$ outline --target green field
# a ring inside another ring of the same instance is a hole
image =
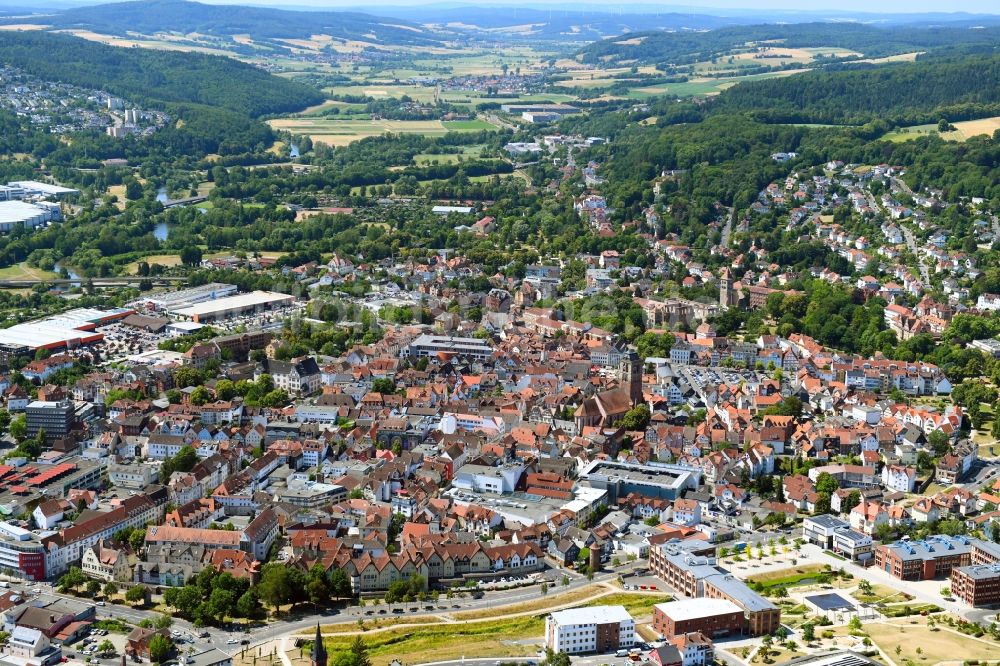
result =
[[[800,73],[805,70],[787,70],[754,75],[712,78],[695,78],[684,82],[632,88],[627,95],[632,98],[641,99],[662,95],[669,95],[679,97],[708,96],[715,95],[732,86],[742,82],[772,78]]]
[[[273,128],[290,132],[297,135],[309,135],[313,141],[333,146],[342,146],[364,138],[388,133],[403,134],[419,134],[432,137],[439,137],[451,132],[468,132],[495,129],[495,126],[485,121],[476,119],[464,121],[416,120],[411,121],[395,120],[374,120],[365,118],[309,117],[292,117],[268,121]]]
[[[446,623],[435,626],[403,627],[364,635],[374,666],[383,666],[402,655],[419,655],[420,660],[428,662],[458,660],[465,656],[502,658],[533,655],[543,642],[544,626],[543,616],[527,616],[515,618],[463,623]],[[353,637],[346,636],[335,638],[329,638],[324,641],[330,653],[335,654],[345,651],[350,647]]]
[[[0,268],[0,280],[30,280],[51,279],[59,277],[56,273],[29,266],[24,262],[23,262],[4,268]]]
[[[479,144],[468,146],[461,146],[459,153],[451,154],[423,153],[415,155],[412,162],[418,166],[429,166],[433,164],[445,165],[457,163],[461,161],[469,161],[475,159],[479,159],[484,146]]]
[[[972,137],[981,135],[992,136],[994,132],[1000,129],[1000,116],[952,123],[955,129],[944,133],[938,132],[937,124],[926,124],[900,128],[886,134],[881,138],[888,141],[897,142],[911,140],[922,136],[937,135],[946,140],[965,141]]]

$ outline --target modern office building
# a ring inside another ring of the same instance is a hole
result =
[[[635,644],[635,624],[633,619],[623,606],[596,606],[555,611],[546,620],[545,645],[556,652],[565,652],[569,654],[592,653],[603,653],[631,647]]]
[[[954,568],[951,573],[950,586],[953,595],[971,606],[978,607],[992,606],[1000,604],[1000,564],[991,564],[973,565]]]
[[[36,400],[28,404],[26,411],[26,423],[28,437],[35,437],[40,431],[44,430],[46,441],[50,443],[64,438],[69,434],[74,420],[75,407],[72,401],[66,400],[56,402]]]
[[[722,599],[730,601],[740,608],[744,615],[743,634],[755,636],[773,633],[780,624],[780,608],[749,588],[745,583],[715,565],[714,559],[694,554],[687,548],[682,547],[683,542],[669,542],[650,548],[649,560],[651,571],[666,582],[668,586],[687,597],[698,598]]]
[[[969,566],[972,562],[972,548],[973,540],[963,536],[934,535],[922,540],[902,540],[889,544],[882,544],[875,548],[875,565],[897,579],[914,581],[935,579],[949,576],[954,568]]]

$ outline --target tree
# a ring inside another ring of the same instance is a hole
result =
[[[350,654],[353,659],[353,666],[372,666],[368,651],[367,646],[361,636],[356,636],[351,645],[350,650]]]
[[[807,623],[801,626],[802,634],[802,639],[805,641],[810,642],[815,639],[815,629],[813,623]]]
[[[789,416],[798,417],[802,414],[803,404],[801,399],[796,396],[788,396],[779,403],[764,410],[763,414],[768,415]]]
[[[308,581],[306,585],[306,593],[310,601],[315,607],[324,604],[329,601],[330,595],[330,591],[324,568],[320,564],[316,564],[310,570],[308,574]]]
[[[27,436],[27,431],[26,418],[25,414],[19,414],[11,420],[9,427],[9,433],[18,443],[22,442]]]
[[[65,592],[76,588],[86,583],[87,579],[80,568],[74,566],[69,568],[67,572],[58,580],[58,587],[60,591]]]
[[[331,570],[329,577],[330,593],[337,598],[343,598],[352,596],[352,589],[350,580],[345,571],[339,568]]]
[[[259,600],[255,588],[250,588],[237,600],[236,610],[240,617],[251,618],[258,616],[260,609]]]
[[[864,579],[859,582],[858,587],[858,591],[862,594],[866,596],[871,596],[873,593],[873,588],[870,582]]]
[[[848,627],[851,632],[861,631],[862,625],[860,618],[855,614],[848,623]]]
[[[145,590],[141,585],[136,585],[129,589],[126,593],[125,597],[128,602],[133,604],[145,600]]]
[[[105,655],[113,655],[116,650],[114,643],[108,639],[104,639],[98,646],[98,651]]]
[[[842,513],[848,513],[856,506],[861,503],[861,495],[859,490],[852,490],[846,499],[842,504]]]
[[[171,641],[160,634],[156,634],[150,639],[149,646],[149,652],[151,661],[161,663],[167,659],[173,649],[173,645]]]
[[[371,392],[385,394],[394,394],[397,389],[395,382],[393,380],[386,378],[378,378],[372,384]]]
[[[86,585],[86,591],[89,596],[93,597],[97,596],[101,589],[101,585],[99,581],[93,580],[89,580]]]
[[[623,417],[620,424],[626,431],[645,431],[651,418],[651,414],[648,405],[641,404],[628,410]]]
[[[142,185],[134,179],[130,179],[125,186],[125,196],[127,200],[134,201],[143,198],[143,192]]]
[[[211,395],[208,390],[208,389],[203,386],[198,386],[190,393],[189,400],[192,405],[200,406],[205,404],[211,400]]]
[[[274,562],[266,565],[263,569],[260,581],[257,586],[258,591],[261,601],[273,607],[276,612],[281,605],[288,603],[292,597],[292,591],[289,570],[282,564]]]
[[[839,482],[830,474],[826,472],[821,472],[817,478],[816,485],[816,489],[817,493],[824,493],[830,495],[834,494],[839,488]]]
[[[180,258],[182,263],[187,266],[195,267],[200,265],[202,260],[203,254],[201,248],[195,245],[190,245],[182,249],[180,253]]]
[[[111,582],[106,583],[103,589],[103,593],[106,598],[109,598],[117,594],[118,590],[118,585],[113,581],[109,581]]]
[[[546,596],[548,592],[548,584],[547,582],[543,582],[540,587],[540,593],[542,596]]]
[[[220,379],[215,386],[215,392],[216,396],[219,400],[228,401],[236,396],[235,383],[228,379]]]
[[[541,662],[541,666],[571,666],[571,660],[568,654],[562,651],[558,652],[551,651],[551,648],[546,648],[545,659]]]

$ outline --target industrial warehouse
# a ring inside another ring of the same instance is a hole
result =
[[[169,310],[171,314],[179,318],[201,323],[221,320],[233,317],[287,307],[295,301],[295,297],[287,294],[265,291],[252,292],[219,298],[177,309]]]

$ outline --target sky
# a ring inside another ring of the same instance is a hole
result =
[[[669,3],[643,2],[639,4],[661,7],[663,11],[699,12],[730,9],[746,11],[756,9],[807,10],[827,10],[888,13],[937,12],[1000,13],[1000,0],[952,0],[944,4],[937,0],[882,0],[876,3],[869,0],[813,0],[806,2],[799,0],[699,0],[695,3]],[[434,0],[369,0],[363,3],[356,0],[200,0],[220,4],[250,4],[280,7],[364,7],[373,12],[380,6],[420,5],[437,4]],[[466,5],[489,6],[505,5],[528,6],[543,5],[547,8],[563,6],[579,10],[590,6],[604,11],[620,9],[627,13],[633,2],[613,3],[583,2],[568,0],[541,0],[537,2],[510,0],[450,0],[447,5]]]

